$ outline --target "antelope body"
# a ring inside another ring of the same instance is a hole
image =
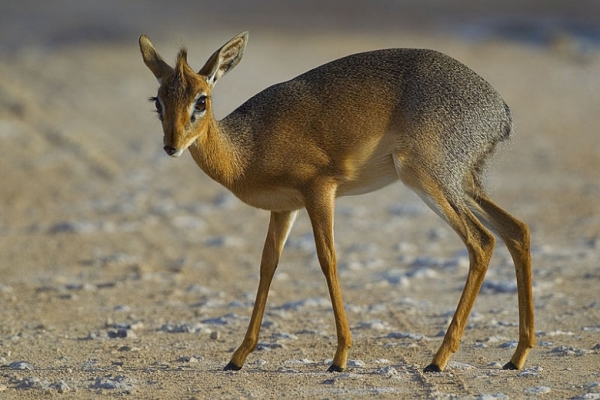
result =
[[[482,187],[482,174],[486,161],[499,143],[513,134],[510,110],[498,93],[483,79],[458,61],[432,50],[392,49],[356,54],[322,65],[289,81],[272,86],[254,96],[221,121],[214,120],[210,94],[214,84],[240,61],[249,35],[245,32],[235,37],[214,53],[197,74],[188,66],[185,49],[180,50],[175,67],[169,66],[156,51],[147,36],[141,35],[139,42],[144,62],[156,77],[160,85],[155,101],[164,132],[164,150],[175,158],[187,149],[202,170],[249,205],[272,211],[261,261],[259,287],[250,323],[244,339],[224,369],[239,370],[256,345],[270,285],[283,247],[299,209],[306,208],[312,224],[319,261],[326,278],[334,312],[338,344],[330,371],[345,370],[351,337],[338,282],[333,234],[334,205],[336,197],[371,192],[399,180],[416,192],[460,237],[469,251],[470,267],[466,283],[455,314],[442,343],[426,372],[442,371],[458,345],[487,268],[495,245],[494,232],[504,241],[514,260],[518,287],[519,317],[519,341],[515,353],[504,369],[521,369],[534,342],[532,290],[528,227],[491,201]]]

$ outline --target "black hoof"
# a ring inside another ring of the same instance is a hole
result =
[[[511,361],[509,362],[503,366],[503,370],[516,370],[520,369]]]
[[[342,368],[334,364],[332,364],[328,369],[327,371],[330,372],[342,372],[346,369],[344,368]]]
[[[439,366],[438,366],[434,364],[431,364],[424,368],[423,372],[426,373],[437,373],[442,372],[442,371]]]
[[[235,365],[231,362],[230,362],[224,367],[224,371],[237,371],[241,369],[243,367]]]

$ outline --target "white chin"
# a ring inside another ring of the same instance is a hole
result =
[[[180,150],[179,150],[175,153],[171,155],[171,157],[176,158],[180,157],[183,154],[184,150],[182,149]]]

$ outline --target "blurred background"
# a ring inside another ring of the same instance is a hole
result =
[[[377,0],[369,1],[343,0],[319,1],[315,0],[291,1],[262,0],[256,1],[229,0],[211,1],[128,1],[56,0],[48,3],[31,0],[6,0],[2,2],[0,16],[0,44],[3,57],[23,46],[52,47],[88,43],[129,41],[143,31],[158,37],[187,37],[198,41],[218,30],[250,30],[283,31],[298,34],[309,32],[346,32],[363,33],[389,31],[439,32],[472,40],[499,38],[522,41],[538,45],[547,44],[561,36],[567,35],[579,41],[585,46],[597,46],[600,39],[600,3],[595,0],[505,0],[501,1],[491,0]]]

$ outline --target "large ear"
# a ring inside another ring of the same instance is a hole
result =
[[[213,87],[217,80],[236,66],[242,58],[243,52],[248,41],[249,33],[247,32],[242,32],[224,45],[211,56],[204,66],[198,73],[201,75],[206,77],[208,82]]]
[[[142,34],[139,38],[139,42],[140,50],[142,54],[143,60],[146,65],[152,72],[160,84],[165,76],[171,73],[173,69],[165,62],[155,49],[151,41],[147,36]]]

